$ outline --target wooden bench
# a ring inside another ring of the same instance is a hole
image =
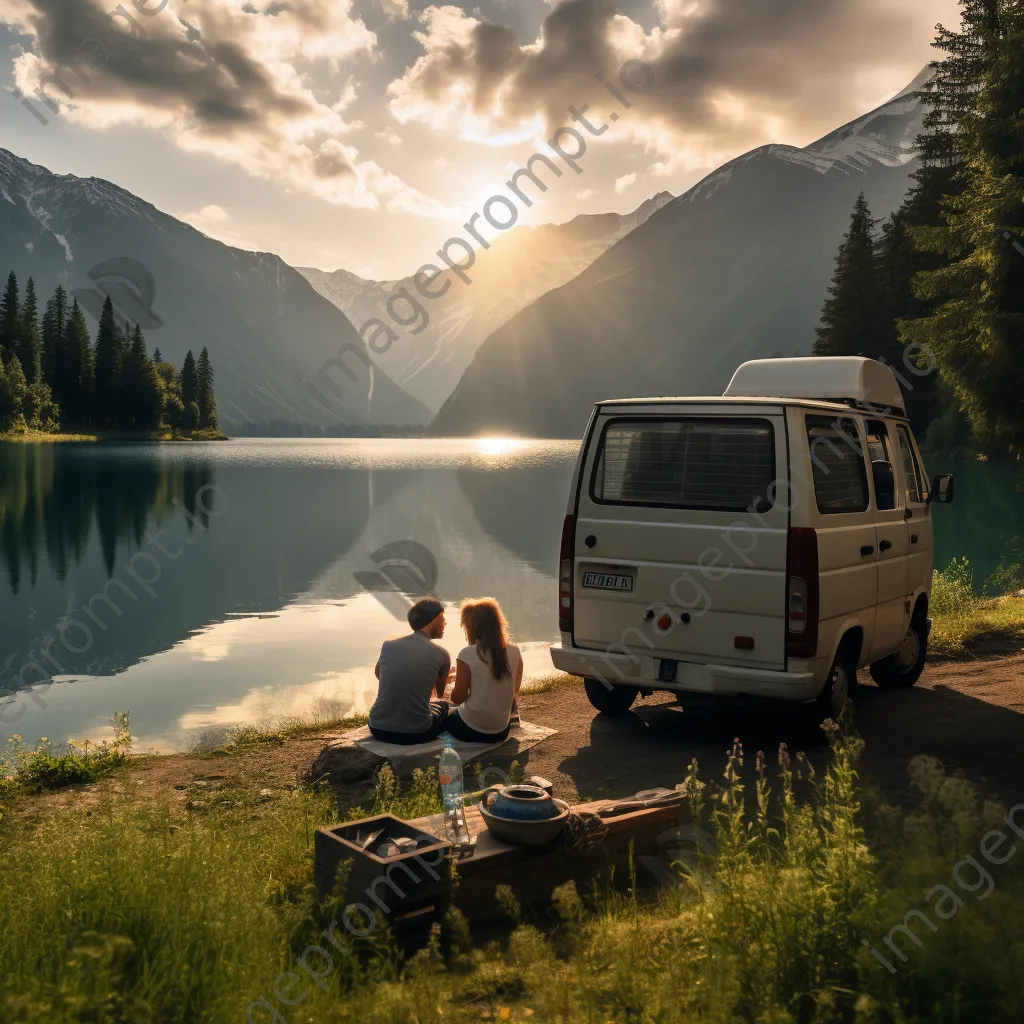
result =
[[[494,894],[498,885],[508,885],[521,904],[535,903],[549,898],[554,888],[570,880],[584,884],[603,871],[614,869],[617,878],[623,878],[628,870],[631,843],[634,857],[658,850],[657,836],[679,823],[680,809],[679,804],[638,810],[603,819],[607,832],[600,844],[588,852],[578,849],[563,851],[556,843],[540,848],[514,846],[496,838],[487,828],[476,806],[465,808],[470,834],[478,838],[473,853],[457,861],[458,886],[453,903],[473,922],[496,916],[501,911]],[[444,836],[443,814],[436,814],[409,821],[410,826],[437,836]],[[574,806],[571,810],[596,812],[611,805],[615,801],[602,800]]]

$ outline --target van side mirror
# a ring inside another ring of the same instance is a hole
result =
[[[949,474],[940,474],[935,477],[932,484],[930,502],[946,504],[950,503],[954,500],[955,490],[955,479],[953,475]]]
[[[873,461],[872,466],[876,503],[877,510],[892,510],[896,508],[896,492],[894,471],[889,461]]]

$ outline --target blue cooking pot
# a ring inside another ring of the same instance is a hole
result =
[[[546,791],[538,787],[521,784],[501,787],[495,786],[483,794],[483,804],[489,814],[494,817],[518,821],[539,821],[546,820],[559,816],[561,810]]]

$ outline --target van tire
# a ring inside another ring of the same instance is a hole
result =
[[[595,709],[602,714],[613,716],[627,713],[638,696],[638,688],[630,686],[613,684],[609,687],[600,681],[589,679],[584,679],[585,691],[590,702]]]
[[[910,627],[900,650],[873,664],[868,668],[872,677],[880,689],[891,690],[909,688],[918,681],[923,671],[927,655],[927,646],[930,622],[923,614],[916,613],[911,619]]]
[[[822,691],[810,707],[814,724],[819,725],[830,719],[838,723],[849,705],[852,691],[856,683],[856,664],[851,648],[844,642],[837,653]]]

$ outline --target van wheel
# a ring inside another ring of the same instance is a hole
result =
[[[832,665],[829,675],[821,692],[811,707],[811,713],[815,724],[820,724],[829,719],[838,723],[849,703],[851,690],[856,681],[856,666],[850,651],[846,646],[841,646]]]
[[[909,688],[917,682],[922,674],[927,654],[927,644],[929,629],[928,619],[920,614],[915,614],[911,620],[910,627],[900,648],[892,654],[870,666],[869,671],[874,681],[880,688],[890,690]]]
[[[627,713],[638,696],[638,691],[636,687],[614,684],[609,687],[600,681],[589,679],[584,679],[585,691],[590,702],[595,709],[602,714],[609,715],[619,715]]]

